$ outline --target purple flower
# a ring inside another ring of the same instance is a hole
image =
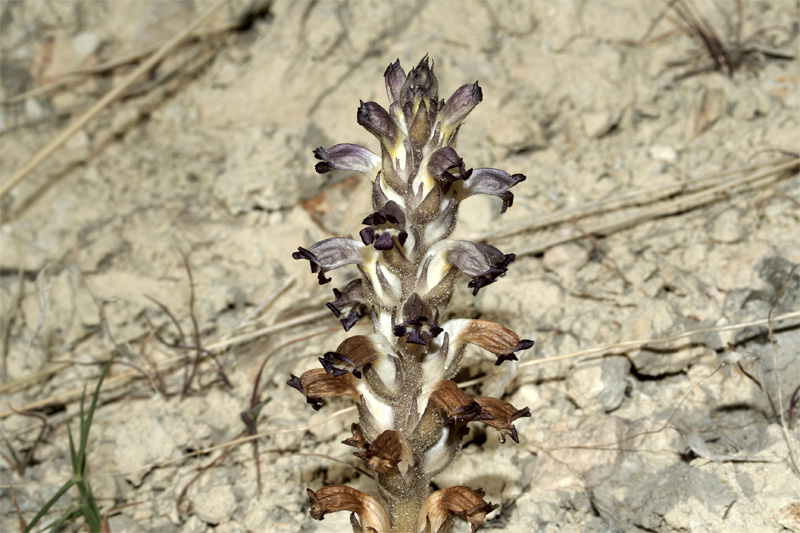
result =
[[[351,144],[338,144],[328,149],[320,147],[314,150],[314,155],[320,162],[316,164],[315,169],[318,173],[322,174],[336,170],[344,170],[362,173],[374,180],[375,177],[380,170],[381,160],[380,156],[359,145]]]
[[[513,194],[508,190],[512,187],[525,180],[526,176],[519,174],[510,175],[502,170],[487,168],[480,168],[471,171],[465,180],[460,184],[465,198],[477,194],[482,194],[491,195],[499,197],[503,200],[503,205],[501,211],[503,214],[513,203]]]
[[[390,250],[394,245],[395,236],[401,247],[405,244],[408,234],[404,229],[405,225],[405,215],[403,211],[397,203],[393,201],[388,201],[381,209],[373,213],[365,218],[362,223],[370,226],[361,230],[360,235],[362,242],[366,245],[374,244],[374,247],[378,250]]]
[[[472,173],[472,170],[467,171],[464,166],[463,159],[459,157],[455,149],[448,147],[443,147],[432,154],[429,160],[428,167],[428,172],[435,177],[443,181],[445,192],[449,189],[450,185],[455,181],[468,179]]]
[[[504,276],[508,270],[508,265],[515,259],[515,254],[504,254],[499,250],[491,245],[461,241],[454,241],[446,255],[449,262],[472,279],[467,286],[473,289],[473,296],[477,294],[480,289],[494,282],[499,278]]]
[[[448,99],[441,112],[442,122],[442,133],[448,141],[454,140],[454,136],[463,121],[470,112],[481,102],[483,97],[482,92],[477,82],[473,84],[468,84],[461,87]],[[447,143],[452,146],[452,141]]]
[[[439,319],[438,310],[434,313],[431,306],[424,301],[417,293],[413,293],[406,302],[403,307],[403,314],[404,322],[395,325],[393,315],[393,332],[396,337],[407,337],[405,343],[427,346],[430,339],[437,337],[443,330],[438,324]]]
[[[367,313],[367,302],[364,296],[361,279],[354,279],[343,290],[333,289],[335,298],[334,302],[327,302],[326,305],[341,322],[345,331],[349,331],[352,326],[362,317]]]
[[[323,240],[315,244],[308,249],[300,247],[291,255],[294,259],[299,260],[304,259],[309,260],[312,273],[318,273],[319,283],[324,284],[332,280],[324,276],[325,272],[350,264],[359,264],[364,260],[360,251],[363,245],[351,239],[336,237]]]

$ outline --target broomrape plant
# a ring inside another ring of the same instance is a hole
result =
[[[388,111],[375,102],[361,102],[356,121],[376,137],[382,147],[379,155],[359,145],[343,144],[315,150],[317,173],[344,170],[363,173],[373,180],[373,213],[364,219],[359,241],[340,237],[326,239],[292,254],[295,259],[308,260],[321,285],[332,281],[325,274],[344,265],[356,265],[362,276],[333,291],[336,300],[327,304],[347,331],[360,319],[368,314],[375,333],[353,336],[319,358],[322,367],[292,377],[287,383],[301,392],[316,411],[324,398],[349,395],[357,405],[360,421],[352,425],[352,437],[342,442],[359,450],[355,454],[375,472],[381,500],[345,485],[325,486],[316,491],[308,489],[312,517],[321,521],[328,512],[349,511],[353,532],[398,533],[449,533],[455,515],[471,524],[473,533],[483,525],[486,515],[498,506],[484,500],[484,493],[461,485],[429,493],[430,481],[453,461],[470,422],[479,421],[499,430],[501,443],[507,436],[518,443],[514,420],[531,415],[528,408],[517,409],[505,401],[489,397],[471,398],[454,383],[466,344],[474,344],[496,355],[498,365],[533,345],[497,322],[477,319],[453,319],[440,323],[460,274],[468,276],[473,295],[505,274],[515,254],[505,254],[493,246],[451,239],[461,201],[478,193],[502,198],[502,213],[514,202],[510,189],[526,177],[490,168],[467,169],[454,147],[462,121],[483,98],[478,82],[461,86],[447,101],[438,99],[438,81],[426,56],[407,74],[396,60],[383,74],[390,104]]]

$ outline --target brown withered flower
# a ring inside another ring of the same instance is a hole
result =
[[[311,504],[310,515],[317,520],[322,520],[325,514],[341,511],[349,511],[357,515],[360,521],[360,526],[363,532],[371,531],[378,533],[389,530],[389,521],[385,509],[379,500],[365,493],[344,485],[333,485],[324,487],[315,492],[310,489],[306,489]]]
[[[514,422],[531,414],[528,408],[517,409],[499,398],[472,398],[454,382],[467,343],[494,353],[498,365],[533,346],[533,342],[490,320],[456,318],[442,322],[457,280],[464,276],[473,295],[506,275],[515,256],[486,244],[451,239],[461,201],[478,193],[499,197],[501,214],[514,204],[511,189],[526,177],[490,168],[469,168],[455,147],[462,122],[484,97],[477,83],[463,85],[445,100],[439,98],[439,83],[427,56],[406,74],[397,60],[384,73],[389,109],[374,102],[361,102],[356,114],[357,122],[378,139],[378,153],[353,143],[315,149],[317,172],[346,171],[365,174],[373,183],[371,208],[366,208],[358,238],[332,237],[296,251],[293,258],[308,261],[320,284],[331,282],[328,273],[344,265],[355,265],[361,276],[334,291],[334,301],[326,304],[347,331],[367,315],[375,332],[353,336],[319,358],[322,367],[292,377],[287,383],[301,392],[316,410],[327,397],[350,396],[358,406],[359,422],[351,427],[352,436],[345,441],[376,475],[381,499],[339,484],[308,492],[312,517],[321,520],[327,512],[350,511],[353,531],[383,533],[447,533],[455,517],[466,520],[475,532],[497,506],[483,500],[483,491],[458,486],[428,494],[431,479],[451,463],[471,422],[483,422],[518,443],[519,437]]]
[[[420,533],[443,533],[449,531],[448,521],[452,521],[453,515],[466,521],[471,525],[473,533],[482,527],[487,514],[499,506],[483,500],[484,493],[482,489],[473,490],[464,486],[457,486],[440,490],[431,494],[426,500],[421,511],[417,528]]]

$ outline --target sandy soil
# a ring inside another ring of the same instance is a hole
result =
[[[290,253],[329,235],[355,235],[369,209],[369,183],[355,176],[315,174],[312,149],[341,142],[377,144],[354,120],[359,99],[385,102],[382,72],[397,57],[408,69],[427,53],[435,62],[442,95],[479,79],[485,97],[463,126],[458,149],[469,167],[495,167],[528,175],[503,217],[493,199],[472,199],[463,207],[459,236],[485,239],[518,257],[506,278],[473,298],[463,282],[450,308],[452,316],[498,319],[537,345],[518,365],[495,368],[484,353],[468,352],[460,379],[482,395],[500,395],[534,415],[517,423],[521,443],[498,443],[496,432],[474,428],[460,457],[436,484],[481,486],[499,506],[484,528],[509,531],[800,532],[800,404],[800,196],[800,82],[798,1],[762,1],[685,3],[719,34],[732,59],[715,71],[710,53],[666,4],[631,0],[496,2],[275,1],[242,25],[238,17],[259,3],[233,0],[203,27],[200,35],[169,54],[3,197],[0,245],[2,356],[0,531],[20,530],[12,494],[27,521],[71,474],[65,422],[76,424],[83,384],[92,389],[108,356],[117,354],[101,396],[87,450],[91,483],[114,532],[349,531],[344,512],[316,523],[309,516],[305,489],[342,482],[374,494],[374,486],[342,441],[356,416],[342,400],[314,412],[284,381],[310,367],[345,336],[323,304],[332,295]],[[4,181],[131,71],[147,52],[200,17],[213,2],[33,1],[0,3],[0,135],[0,165]],[[224,444],[258,431],[260,487],[252,443]],[[78,499],[71,491],[52,509],[48,522]],[[11,464],[34,449],[20,476]],[[242,411],[258,419],[251,428],[242,421]],[[186,378],[198,355],[197,375]]]

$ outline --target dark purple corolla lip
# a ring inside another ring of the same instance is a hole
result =
[[[335,288],[333,290],[335,299],[334,302],[327,302],[326,305],[341,322],[345,331],[349,331],[356,322],[367,313],[368,303],[363,294],[362,280],[358,279],[352,281],[341,291]]]
[[[384,251],[392,249],[395,245],[395,238],[402,249],[409,235],[405,230],[405,215],[399,205],[393,201],[388,201],[382,208],[366,217],[361,223],[369,225],[358,233],[365,245],[374,245],[375,249]]]
[[[439,149],[431,155],[428,164],[428,172],[433,176],[443,181],[443,186],[444,192],[448,191],[453,182],[466,180],[472,175],[472,170],[466,170],[462,159],[452,147],[444,147]]]
[[[499,278],[505,276],[508,270],[508,265],[515,260],[515,254],[504,254],[496,248],[490,245],[465,241],[452,241],[446,254],[448,261],[471,279],[467,286],[473,289],[473,295],[477,295],[480,289],[495,282]]]
[[[325,277],[325,273],[345,265],[362,263],[363,257],[360,250],[363,245],[351,239],[335,237],[318,242],[308,249],[300,247],[291,256],[296,260],[309,260],[312,273],[317,273],[320,284],[329,283],[331,279]]]
[[[497,366],[501,365],[505,361],[517,361],[518,359],[515,353],[519,351],[530,349],[534,345],[534,341],[525,339],[522,339],[514,348],[507,353],[498,355],[495,365]]]

